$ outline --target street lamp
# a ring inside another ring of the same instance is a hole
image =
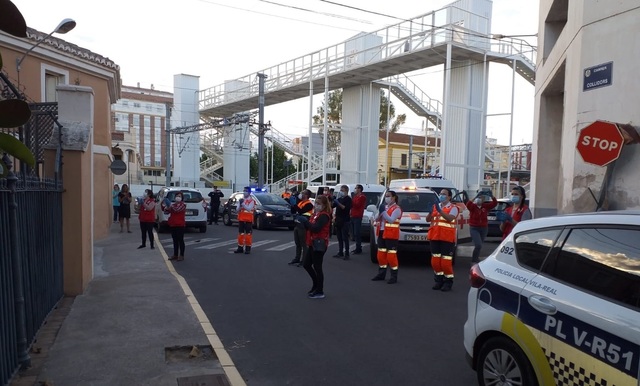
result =
[[[38,42],[33,46],[21,57],[16,59],[16,65],[18,76],[18,84],[20,84],[20,76],[21,64],[28,55],[37,47],[48,38],[54,34],[54,33],[65,34],[75,28],[76,24],[75,20],[68,18],[64,18],[58,25],[54,30]]]
[[[523,37],[538,37],[538,36],[537,32],[536,34],[529,34],[515,35],[493,34],[492,33],[491,38],[496,40],[509,39],[513,42],[513,41],[517,41],[521,43],[523,43],[528,46],[534,50],[537,50],[537,47],[534,46],[524,39],[520,39]]]

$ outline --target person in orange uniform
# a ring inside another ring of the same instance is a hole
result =
[[[286,188],[284,192],[282,193],[281,197],[287,201],[289,201],[291,194],[289,188]]]
[[[295,257],[287,264],[292,265],[298,265],[302,264],[302,261],[307,254],[306,239],[306,231],[303,225],[300,221],[296,221],[297,223],[294,229],[294,239],[296,247],[296,252]],[[313,213],[314,205],[310,200],[311,195],[311,191],[305,188],[299,195],[299,201],[296,206],[292,206],[292,210],[296,216],[302,216],[307,218],[310,218]]]
[[[427,222],[431,222],[427,237],[430,243],[431,253],[431,265],[434,271],[434,276],[435,284],[432,289],[446,292],[451,290],[453,283],[454,274],[453,269],[453,255],[455,250],[456,236],[456,219],[459,212],[457,207],[451,203],[451,191],[445,188],[440,191],[439,199],[439,203],[434,204],[432,212],[427,215]]]
[[[243,198],[239,200],[237,209],[238,223],[238,228],[239,232],[238,237],[238,247],[233,253],[239,253],[250,254],[252,243],[252,226],[254,218],[255,204],[254,200],[250,195],[251,190],[250,187],[245,187],[243,191]]]
[[[310,217],[300,216],[298,220],[306,230],[306,243],[308,250],[307,255],[304,259],[303,265],[312,280],[312,288],[308,293],[308,297],[314,299],[321,299],[325,297],[323,286],[324,280],[323,267],[323,259],[328,247],[332,208],[327,197],[323,195],[317,198],[314,204],[314,212]]]
[[[502,238],[505,239],[511,232],[515,225],[521,221],[529,220],[533,217],[528,206],[525,204],[526,196],[525,190],[520,186],[515,186],[511,192],[511,201],[513,205],[507,208],[503,212],[499,212],[497,218],[501,221],[500,228],[502,230],[503,234]]]
[[[378,235],[377,242],[378,247],[377,256],[379,267],[378,274],[371,280],[376,281],[381,281],[385,279],[388,265],[391,269],[390,278],[386,283],[393,284],[397,282],[398,270],[398,266],[397,249],[400,231],[399,228],[402,211],[397,202],[398,198],[396,192],[391,190],[386,192],[384,208],[381,208],[377,223],[376,235]]]

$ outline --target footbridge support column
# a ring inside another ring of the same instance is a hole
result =
[[[341,143],[340,156],[340,182],[345,183],[377,183],[378,161],[378,139],[381,91],[379,86],[370,83],[343,89]]]

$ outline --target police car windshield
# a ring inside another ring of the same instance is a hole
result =
[[[259,202],[263,205],[287,205],[287,203],[284,199],[277,195],[272,193],[254,193],[254,195]]]
[[[436,194],[428,192],[410,192],[396,191],[398,198],[398,203],[403,212],[431,212],[433,206],[438,200]]]
[[[202,196],[200,192],[194,191],[182,191],[183,197],[183,201],[187,203],[194,203],[201,202],[202,200]],[[177,192],[178,191],[169,191],[167,194],[167,198],[172,201],[174,201],[175,196]]]

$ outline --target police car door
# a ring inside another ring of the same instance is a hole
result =
[[[529,356],[548,363],[532,363],[538,374],[540,384],[577,385],[638,385],[640,345],[640,230],[600,227],[566,228],[556,245],[543,264],[541,273],[527,283],[523,290],[518,317],[529,329],[536,344],[531,344],[530,351],[541,349],[544,356]]]

